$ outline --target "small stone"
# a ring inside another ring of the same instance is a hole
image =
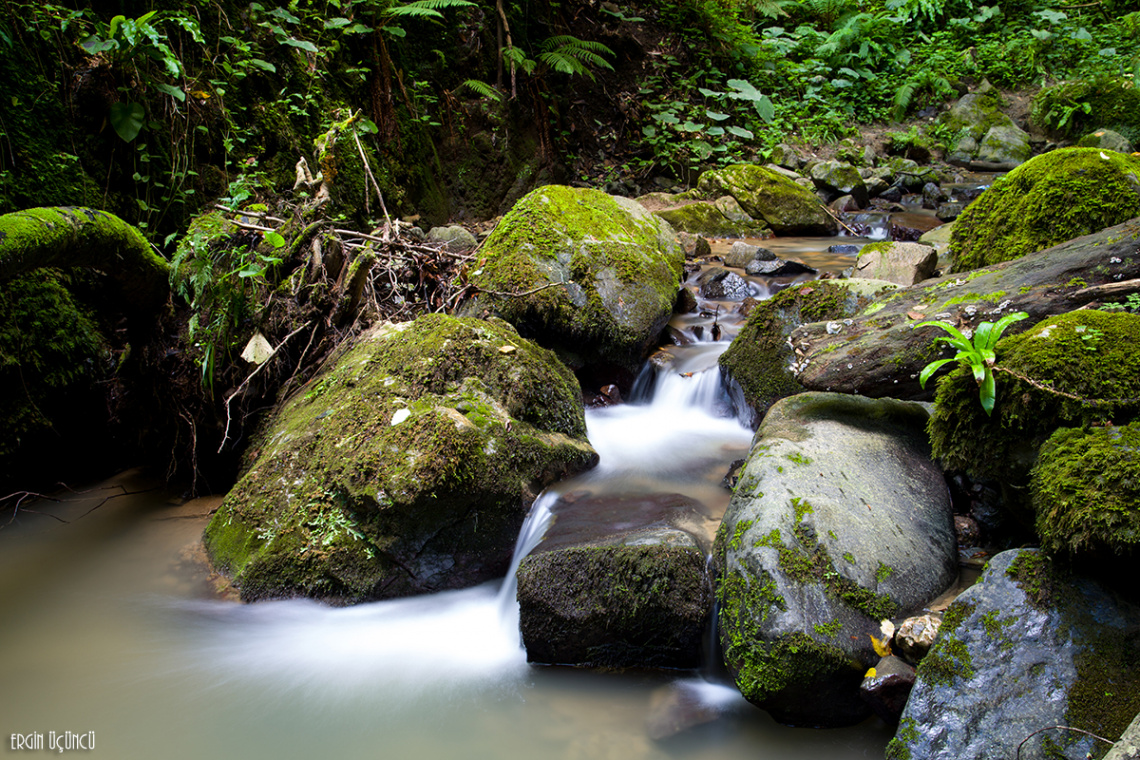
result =
[[[860,696],[880,718],[889,723],[896,723],[904,708],[915,681],[915,668],[896,656],[891,655],[881,658],[875,667],[868,671],[860,686]]]
[[[900,650],[912,660],[917,662],[923,658],[933,644],[938,632],[941,621],[941,617],[930,614],[906,619],[899,627],[895,637],[895,641]]]
[[[516,346],[509,345],[503,345],[498,348],[499,352],[505,355],[514,354],[517,350]]]

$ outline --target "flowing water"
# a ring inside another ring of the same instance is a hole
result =
[[[818,730],[786,728],[743,701],[733,689],[690,673],[613,673],[529,666],[519,642],[513,583],[493,584],[457,592],[338,609],[300,600],[245,605],[213,599],[197,544],[213,499],[180,503],[137,472],[128,472],[115,481],[132,494],[110,487],[25,506],[68,522],[24,510],[0,531],[0,736],[9,749],[15,733],[49,750],[65,732],[94,733],[92,756],[111,758],[510,758],[685,758],[726,760],[764,758],[839,760],[880,756],[891,731],[875,720],[848,729]],[[674,324],[679,335],[709,334],[713,319],[724,331],[721,342],[699,341],[670,349],[671,362],[644,375],[633,403],[588,411],[588,433],[602,460],[596,469],[552,489],[537,502],[519,542],[524,554],[550,524],[571,525],[580,495],[680,495],[692,506],[684,527],[709,540],[729,499],[720,481],[730,462],[745,455],[752,433],[736,420],[720,390],[716,359],[738,327],[727,303],[715,317],[693,315]],[[716,719],[668,739],[652,740],[646,727],[661,697],[676,694]]]

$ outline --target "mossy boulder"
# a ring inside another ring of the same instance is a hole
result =
[[[1035,527],[1043,549],[1055,554],[1078,558],[1096,558],[1136,557],[1140,548],[1140,421],[1124,425],[1087,428],[1062,428],[1053,433],[1042,447],[1032,474],[1032,500],[1036,517]]]
[[[585,441],[584,417],[577,380],[550,352],[522,339],[507,323],[429,315],[410,323],[381,325],[367,332],[276,414],[253,445],[250,464],[206,529],[205,545],[216,567],[232,576],[244,599],[301,596],[350,602],[459,588],[501,576],[507,569],[516,535],[532,500],[546,485],[593,465],[597,456]]]
[[[1105,129],[1099,129],[1084,136],[1077,143],[1078,147],[1096,148],[1130,154],[1134,152],[1134,146],[1129,140],[1113,130]]]
[[[728,215],[716,202],[702,201],[691,201],[681,205],[654,212],[677,230],[707,237],[754,237],[761,238],[770,235],[770,231],[764,222],[757,222],[745,214],[743,218],[731,218],[737,214]]]
[[[977,385],[968,367],[958,367],[939,381],[930,428],[933,450],[947,468],[962,469],[1015,486],[1025,486],[1041,445],[1059,427],[1080,427],[1104,423],[1124,424],[1136,417],[1140,395],[1140,315],[1087,309],[1070,312],[1043,320],[1025,332],[1005,337],[997,343],[997,400],[992,415],[987,415],[979,402]]]
[[[722,169],[706,171],[699,179],[696,190],[701,198],[718,198],[725,195],[731,195],[752,218],[765,221],[777,235],[836,235],[839,226],[813,192],[771,169],[750,164],[737,164]]]
[[[951,507],[941,470],[930,460],[925,431],[927,412],[920,404],[825,393],[806,393],[781,400],[771,408],[759,429],[717,536],[713,555],[718,581],[719,631],[727,665],[743,695],[782,722],[800,725],[841,725],[859,721],[870,712],[858,693],[864,672],[879,660],[871,638],[881,636],[881,621],[921,609],[957,578],[957,559]]]
[[[865,208],[869,200],[867,187],[858,169],[850,163],[842,161],[824,161],[813,166],[810,172],[810,176],[816,188],[827,195],[827,200],[832,201],[844,195],[850,195],[858,208]]]
[[[712,609],[712,593],[704,551],[689,533],[670,527],[661,526],[625,532],[588,542],[544,551],[542,547],[521,561],[517,575],[521,633],[529,662],[610,667],[652,667],[695,668],[701,664],[702,641]]]
[[[739,415],[749,416],[758,421],[772,404],[780,398],[802,392],[804,387],[793,376],[792,367],[798,359],[787,339],[795,327],[809,322],[839,320],[858,314],[870,303],[875,294],[894,287],[891,283],[856,279],[818,281],[792,286],[757,304],[727,350],[718,358],[722,376]]]
[[[947,162],[982,170],[1009,170],[1026,161],[1031,155],[1028,135],[1001,111],[1002,103],[999,93],[987,84],[977,91],[964,96],[939,118],[945,131],[955,134],[947,158]]]
[[[1140,608],[1092,581],[1060,572],[1039,551],[1024,549],[1000,553],[991,560],[979,582],[959,596],[947,610],[934,645],[918,667],[917,678],[895,736],[886,749],[886,760],[988,760],[1001,757],[1048,757],[1078,760],[1101,755],[1108,748],[1084,732],[1040,730],[1052,726],[1069,726],[1104,737],[1118,737],[1140,709]]]
[[[551,185],[539,188],[521,199],[501,221],[483,245],[479,265],[470,280],[482,292],[464,306],[463,314],[495,313],[515,325],[521,334],[555,350],[572,365],[611,364],[634,370],[656,342],[672,311],[681,282],[684,254],[673,228],[634,201],[593,190]]]
[[[1140,215],[1140,158],[1092,148],[1069,148],[1051,152],[1032,159],[998,180],[958,216],[951,239],[952,271],[960,272],[1000,263],[1118,224]]]

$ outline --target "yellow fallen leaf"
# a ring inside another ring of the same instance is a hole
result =
[[[864,678],[874,678],[878,675],[875,667],[871,667],[865,672]]]
[[[892,651],[889,639],[879,639],[873,635],[868,634],[875,652],[881,657],[885,657],[891,655]]]

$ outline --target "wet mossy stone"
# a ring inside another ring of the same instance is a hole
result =
[[[1051,726],[1069,726],[1105,737],[1118,737],[1140,709],[1140,608],[1088,579],[1060,572],[1040,551],[1023,549],[1000,553],[991,560],[978,583],[959,596],[946,611],[934,646],[918,666],[917,678],[895,736],[885,752],[886,759],[975,760],[1011,757],[1019,756],[1082,759],[1103,754],[1108,747],[1079,732],[1039,730]]]
[[[244,599],[304,596],[348,603],[470,586],[505,573],[516,535],[532,500],[546,485],[593,466],[597,455],[586,442],[584,416],[577,379],[550,352],[522,339],[508,323],[431,315],[401,325],[383,324],[367,332],[275,414],[253,445],[251,463],[207,527],[204,541],[215,566],[232,576]]]
[[[796,358],[787,338],[797,326],[807,323],[842,319],[859,313],[869,304],[874,293],[894,287],[891,283],[856,279],[809,282],[783,289],[771,298],[758,303],[729,347],[718,359],[723,379],[739,415],[750,416],[758,421],[772,404],[780,398],[802,392],[803,388],[790,370]]]
[[[1138,416],[1140,401],[1140,315],[1085,309],[1051,317],[1022,333],[1003,338],[996,346],[996,406],[988,417],[979,402],[977,385],[968,367],[958,367],[939,381],[929,430],[935,454],[948,469],[960,469],[1015,486],[1010,496],[1026,483],[1041,444],[1059,427],[1080,427],[1111,422],[1122,426]],[[1040,385],[1080,397],[1075,399],[1041,389]],[[1001,370],[1006,369],[1035,382],[1031,383]]]
[[[1140,421],[1125,425],[1087,428],[1059,428],[1042,447],[1032,474],[1032,498],[1036,519],[1035,526],[1043,548],[1052,553],[1095,560],[1099,554],[1110,560],[1117,556],[1140,558]]]
[[[542,546],[522,561],[517,572],[521,631],[529,662],[608,667],[651,667],[694,668],[701,664],[702,641],[712,609],[712,594],[704,552],[690,534],[672,527],[657,526],[545,551]]]
[[[1140,158],[1094,148],[1067,148],[1044,154],[1026,162],[998,180],[958,216],[952,235],[950,247],[954,272],[972,270],[1010,260],[1123,222],[1140,215]]]
[[[865,208],[869,200],[868,192],[864,181],[857,168],[848,163],[841,161],[823,161],[812,167],[810,174],[812,180],[817,189],[827,194],[830,201],[844,195],[849,195],[853,198],[857,208]]]
[[[672,227],[634,201],[593,190],[550,185],[527,194],[503,218],[482,247],[480,264],[470,279],[482,292],[463,307],[463,315],[477,315],[490,311],[515,325],[521,334],[555,350],[574,365],[613,364],[634,370],[657,341],[670,316],[682,278],[684,252]]]
[[[700,197],[713,199],[726,195],[731,195],[752,218],[765,221],[777,235],[836,235],[839,226],[812,191],[768,168],[747,164],[738,164],[721,169],[707,171],[700,176],[696,190]]]
[[[921,404],[826,393],[805,393],[775,403],[760,427],[717,535],[713,554],[718,586],[719,632],[727,666],[744,696],[782,722],[798,725],[843,725],[860,721],[870,711],[859,695],[864,673],[879,660],[870,637],[881,637],[881,620],[920,610],[954,581],[958,569],[951,505],[941,470],[930,460],[925,431],[927,412]]]
[[[654,212],[677,230],[707,237],[753,237],[762,238],[771,234],[766,223],[753,220],[745,214],[745,218],[734,218],[724,213],[724,209],[712,202],[704,201],[693,201],[682,205]]]

